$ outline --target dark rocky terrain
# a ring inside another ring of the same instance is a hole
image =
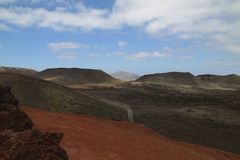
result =
[[[105,89],[95,89],[85,90],[89,94],[97,98],[108,102],[117,106],[124,106],[132,109],[135,122],[140,123],[155,130],[164,135],[173,139],[187,142],[216,148],[240,154],[240,90],[210,90],[191,87],[193,88],[175,87],[166,85],[152,84],[145,84],[133,83],[131,84],[126,84],[121,87]]]
[[[207,74],[203,75],[198,75],[197,78],[199,78],[199,79],[208,83],[215,84],[221,86],[221,87],[236,88],[240,89],[240,76],[238,75],[232,74],[224,76],[216,75]]]
[[[237,75],[219,76],[206,75],[202,76],[195,76],[190,73],[169,72],[171,73],[148,75],[144,76],[133,82],[123,82],[119,83],[111,82],[107,83],[111,85],[101,85],[97,83],[92,87],[88,89],[71,88],[66,84],[61,85],[36,78],[20,75],[12,74],[0,74],[0,85],[13,85],[13,91],[21,102],[21,105],[35,107],[50,111],[55,111],[76,113],[93,115],[98,117],[119,120],[127,120],[142,124],[172,139],[216,148],[240,154],[240,99],[239,80]],[[79,73],[80,78],[85,76]],[[90,74],[95,74],[91,70]],[[70,79],[75,77],[70,75]],[[83,86],[86,84],[81,84],[79,86]]]
[[[88,114],[104,118],[107,118],[119,120],[123,120],[127,119],[126,110],[111,105],[96,99],[88,95],[83,92],[77,92],[74,90],[61,85],[46,81],[36,78],[22,75],[10,73],[0,73],[0,85],[5,86],[12,86],[12,91],[19,101],[21,106],[29,106],[44,109],[49,111],[53,111],[68,112],[82,114]]]
[[[10,91],[10,87],[2,88],[0,86],[0,159],[3,160],[45,160],[49,159],[54,160],[68,160],[67,154],[59,145],[63,136],[63,133],[57,133],[41,132],[37,129],[32,129],[33,125],[32,122],[26,114],[19,109],[18,102]]]

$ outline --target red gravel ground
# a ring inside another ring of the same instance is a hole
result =
[[[29,108],[22,108],[30,117],[36,127],[43,131],[56,131],[64,133],[64,138],[61,145],[67,152],[70,160],[240,160],[240,155],[236,155],[229,153],[205,147],[198,146],[170,140],[143,126],[126,122],[120,122],[97,118],[91,116],[62,113],[50,112]]]

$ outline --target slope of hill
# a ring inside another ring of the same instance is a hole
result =
[[[35,76],[42,79],[50,81],[66,86],[73,86],[85,84],[91,84],[110,83],[114,83],[118,81],[118,80],[109,75],[101,70],[86,69],[72,68],[54,68],[52,69],[47,69],[43,71],[36,74]]]
[[[27,75],[33,75],[37,73],[38,72],[32,69],[23,68],[13,67],[6,67],[0,66],[0,73],[13,73]]]
[[[223,87],[236,87],[240,88],[240,76],[238,75],[232,74],[224,76],[216,75],[207,74],[203,75],[199,75],[196,77],[203,81],[210,83],[216,84]]]
[[[124,106],[132,109],[134,122],[144,124],[144,125],[157,131],[163,135],[173,139],[195,144],[207,146],[240,154],[240,95],[240,90],[220,90],[197,88],[192,91],[186,91],[181,88],[176,91],[176,86],[171,87],[164,85],[140,83],[134,82],[130,84],[127,83],[120,88],[98,89],[94,89],[84,90],[90,95],[102,100],[106,100],[112,104],[118,105],[123,107]],[[191,86],[189,90],[193,90]]]
[[[94,115],[100,117],[115,119],[127,119],[127,115],[125,110],[120,108],[115,107],[90,97],[79,91],[79,92],[75,91],[71,89],[51,82],[46,81],[32,77],[17,74],[7,73],[0,73],[0,86],[11,86],[13,92],[17,98],[21,103],[21,105],[26,105],[40,108],[51,111],[60,111],[65,112],[80,113]]]
[[[136,74],[126,72],[122,71],[117,71],[119,72],[116,72],[112,74],[111,75],[116,78],[121,80],[128,81],[133,81],[139,78],[140,76]]]
[[[200,86],[205,85],[204,82],[203,82],[190,73],[188,72],[167,72],[169,73],[165,73],[153,74],[145,75],[136,80],[138,81],[146,83],[161,84],[181,85],[196,86]]]
[[[170,140],[149,129],[142,126],[125,122],[119,122],[87,116],[81,115],[81,116],[63,113],[49,112],[38,110],[36,109],[24,108],[24,110],[32,119],[35,126],[43,131],[54,131],[63,132],[64,136],[62,146],[67,152],[70,160],[107,160],[161,160],[205,160],[239,160],[240,156],[222,151],[190,144]]]

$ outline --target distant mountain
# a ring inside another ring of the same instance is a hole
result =
[[[161,73],[145,75],[136,80],[138,81],[146,83],[163,84],[181,85],[197,86],[206,85],[202,81],[190,73],[188,72],[169,72],[167,73]]]
[[[28,76],[36,74],[38,72],[32,69],[23,68],[13,67],[6,67],[0,66],[0,73],[15,73],[17,74],[30,75]]]
[[[112,74],[111,75],[116,78],[121,80],[128,81],[133,81],[139,78],[140,76],[136,74],[126,72],[122,71],[117,71],[119,72],[116,72]]]
[[[232,74],[224,76],[208,74],[204,74],[206,75],[198,75],[197,78],[203,81],[210,83],[216,84],[220,86],[227,87],[239,87],[240,89],[240,76],[238,75]]]
[[[125,110],[115,107],[89,96],[83,92],[72,90],[74,89],[69,88],[50,82],[29,76],[22,75],[11,73],[0,73],[0,86],[12,86],[12,91],[19,101],[21,105],[34,107],[44,109],[50,111],[70,112],[75,113],[87,114],[96,116],[101,117],[115,119],[127,119],[127,115]]]
[[[101,70],[88,69],[70,68],[54,68],[52,69],[47,69],[36,74],[35,75],[36,77],[66,86],[80,85],[85,84],[91,84],[110,83],[114,83],[119,81]]]

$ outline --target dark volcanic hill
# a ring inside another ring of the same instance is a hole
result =
[[[216,84],[220,86],[227,87],[236,87],[240,88],[240,76],[238,75],[232,74],[224,76],[216,75],[207,74],[203,75],[199,75],[196,77],[203,81],[210,83],[212,83]]]
[[[116,78],[121,80],[128,81],[133,81],[139,78],[140,76],[136,74],[126,72],[122,71],[117,71],[119,72],[116,72],[112,74],[111,75]]]
[[[21,103],[21,105],[35,107],[51,111],[56,111],[67,112],[88,114],[100,117],[115,119],[126,119],[127,115],[125,110],[114,107],[99,100],[97,100],[85,94],[80,91],[76,91],[72,89],[50,82],[39,79],[33,77],[16,74],[10,73],[0,73],[0,86],[11,86],[13,92],[17,98]]]
[[[36,74],[38,72],[32,69],[25,68],[13,67],[6,67],[0,66],[0,73],[15,73],[17,74],[30,75],[28,76]]]
[[[109,83],[114,83],[118,81],[118,80],[109,75],[101,70],[86,69],[72,68],[54,68],[52,69],[47,69],[43,71],[36,74],[35,76],[42,79],[50,81],[66,86],[77,85],[86,84],[90,84]]]
[[[169,72],[167,73],[161,73],[145,75],[136,80],[138,81],[146,83],[161,84],[181,85],[197,86],[204,85],[203,82],[190,73],[188,72]]]

